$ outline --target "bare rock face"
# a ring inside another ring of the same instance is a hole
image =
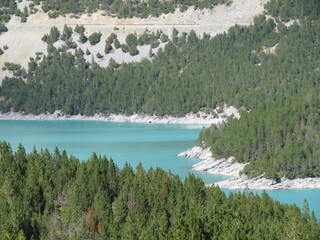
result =
[[[229,179],[214,183],[213,184],[218,186],[224,189],[246,189],[269,190],[294,189],[309,189],[320,188],[320,178],[288,179],[284,177],[278,182],[274,180],[270,179],[266,179],[263,175],[253,178],[249,178],[246,176],[240,174],[246,164],[239,163],[235,162],[235,158],[233,157],[219,159],[213,158],[210,149],[205,147],[199,146],[195,146],[182,153],[178,154],[179,157],[183,157],[196,158],[204,160],[192,166],[192,170],[199,171],[206,171],[211,174],[219,174],[229,176],[231,177]]]
[[[230,176],[239,176],[240,171],[244,168],[245,164],[243,164],[235,162],[235,158],[234,157],[218,159],[217,158],[213,158],[212,155],[210,148],[206,148],[201,146],[196,146],[194,147],[189,149],[185,152],[178,154],[179,157],[186,157],[202,159],[203,161],[200,162],[192,166],[192,170],[199,171],[206,171],[209,173],[214,174],[218,174]]]
[[[196,146],[192,148],[191,148],[186,151],[179,154],[177,155],[180,157],[196,158],[201,159],[206,159],[211,157],[212,155],[210,148],[204,148],[200,146]]]
[[[282,178],[280,182],[276,182],[275,180],[264,178],[262,175],[254,178],[249,178],[245,176],[241,176],[229,179],[219,182],[213,184],[217,185],[221,188],[230,189],[250,189],[267,190],[271,190],[294,189],[311,189],[320,188],[320,178],[314,178],[294,179],[290,179]]]

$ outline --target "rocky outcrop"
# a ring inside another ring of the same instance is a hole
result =
[[[210,148],[207,148],[199,146],[195,146],[195,147],[189,149],[185,152],[178,154],[179,157],[188,157],[201,159],[204,160],[192,166],[192,170],[201,171],[206,171],[211,174],[218,174],[230,176],[239,176],[239,172],[244,168],[245,164],[243,164],[235,162],[235,161],[234,157],[218,159],[217,158],[213,158],[212,155]]]
[[[196,147],[191,148],[186,151],[179,154],[178,156],[183,157],[188,157],[201,159],[202,161],[192,166],[192,170],[201,171],[206,171],[211,174],[219,174],[223,175],[230,176],[230,178],[226,180],[214,183],[212,184],[224,189],[246,189],[269,190],[292,189],[305,189],[320,188],[320,178],[306,178],[288,179],[284,177],[278,182],[274,180],[264,178],[263,175],[253,178],[248,178],[247,176],[239,174],[247,164],[236,163],[234,157],[218,159],[212,157],[212,154],[209,148],[198,146],[194,146]]]

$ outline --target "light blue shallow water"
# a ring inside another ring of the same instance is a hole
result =
[[[196,159],[184,158],[177,157],[177,154],[194,145],[200,131],[198,127],[187,125],[151,124],[117,123],[96,122],[82,121],[0,121],[0,140],[9,141],[14,151],[21,142],[29,153],[35,145],[37,149],[46,148],[52,151],[56,147],[67,150],[68,154],[72,154],[82,160],[88,159],[92,152],[110,157],[112,157],[119,167],[123,167],[126,161],[134,167],[141,162],[146,169],[153,167],[160,167],[173,173],[178,175],[183,179],[190,173],[191,165],[200,161]],[[315,211],[316,216],[320,219],[320,189],[315,190],[289,190],[267,191],[275,199],[287,203],[295,203],[302,207],[304,199],[308,200],[310,208]],[[205,183],[210,183],[226,179],[224,176],[206,174],[205,172],[192,172],[197,176],[201,177]],[[224,192],[229,193],[230,189]]]

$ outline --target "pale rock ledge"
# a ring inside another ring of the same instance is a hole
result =
[[[57,109],[54,113],[42,113],[38,115],[30,114],[26,114],[19,112],[11,112],[0,114],[0,120],[36,120],[40,121],[51,120],[66,120],[93,121],[116,122],[146,123],[176,124],[198,124],[207,126],[212,124],[216,124],[218,125],[226,121],[228,117],[232,117],[239,118],[240,116],[239,111],[235,107],[231,106],[224,105],[221,109],[218,108],[213,110],[213,113],[207,113],[199,111],[198,113],[189,113],[184,116],[180,117],[175,117],[167,115],[163,116],[140,114],[135,113],[135,114],[129,116],[121,114],[95,114],[91,116],[75,115],[69,115]]]
[[[211,174],[219,174],[229,176],[231,177],[229,179],[218,182],[212,184],[224,189],[238,189],[236,190],[245,189],[268,190],[293,189],[309,189],[320,188],[320,178],[306,178],[288,179],[283,177],[279,183],[274,180],[264,178],[263,175],[253,178],[248,178],[247,176],[239,174],[247,164],[236,163],[234,157],[219,159],[213,158],[211,153],[210,148],[203,147],[199,146],[195,146],[182,153],[178,154],[179,157],[185,157],[196,158],[204,160],[192,166],[192,170],[201,171],[206,171]]]
[[[194,147],[189,149],[185,152],[178,154],[179,157],[186,157],[202,159],[203,161],[200,162],[192,166],[192,170],[199,171],[206,171],[211,174],[219,174],[223,175],[236,177],[239,176],[239,172],[243,169],[246,164],[236,163],[234,157],[218,159],[212,157],[212,154],[210,148],[204,148],[200,146],[196,146]]]

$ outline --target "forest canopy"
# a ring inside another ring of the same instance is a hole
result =
[[[266,5],[267,13],[274,17],[280,17],[281,21],[287,22],[291,20],[302,19],[306,17],[310,17],[312,19],[317,19],[320,13],[320,2],[317,0],[293,0],[295,1],[289,0],[271,0],[266,3]]]
[[[320,153],[319,149],[320,139],[320,112],[319,108],[320,104],[320,95],[319,90],[308,91],[286,99],[282,99],[272,103],[266,104],[253,110],[249,113],[243,113],[240,119],[231,119],[225,124],[219,127],[213,126],[202,131],[197,143],[205,143],[206,146],[210,146],[214,156],[219,157],[225,157],[234,156],[238,162],[249,163],[242,171],[250,177],[254,177],[260,175],[277,180],[284,176],[288,178],[293,178],[320,177]]]
[[[129,63],[119,64],[111,60],[109,66],[104,69],[93,62],[88,62],[84,59],[83,52],[78,50],[73,54],[64,49],[55,49],[52,44],[48,44],[49,54],[40,61],[32,60],[26,75],[16,74],[16,77],[4,79],[0,92],[3,99],[0,104],[1,112],[16,111],[36,114],[61,110],[69,114],[120,113],[128,114],[141,113],[161,115],[168,114],[177,116],[207,108],[211,109],[224,104],[253,109],[263,104],[294,95],[301,90],[317,87],[319,83],[320,73],[318,69],[320,52],[319,41],[320,23],[307,19],[288,27],[281,23],[276,22],[261,15],[256,17],[253,25],[248,27],[236,26],[229,29],[228,33],[220,34],[212,38],[206,34],[201,37],[197,36],[193,30],[187,34],[173,32],[171,40],[150,59],[146,59],[138,63]],[[108,41],[107,51],[115,46]],[[274,49],[274,53],[267,52],[270,48]]]
[[[105,41],[105,55],[117,48],[136,54],[137,45],[155,42],[162,38],[166,45],[148,58],[140,62],[119,64],[112,59],[106,69],[93,62],[86,62],[83,51],[70,42],[69,47],[76,48],[73,55],[67,48],[57,49],[52,44],[61,37],[56,28],[42,39],[48,43],[48,54],[41,59],[30,59],[28,71],[14,64],[6,63],[4,67],[13,72],[14,77],[4,79],[0,91],[0,107],[2,114],[9,111],[38,114],[60,110],[68,114],[91,115],[95,113],[107,114],[112,113],[132,114],[136,113],[162,116],[166,114],[180,116],[190,112],[196,113],[200,110],[209,110],[225,104],[249,110],[249,113],[243,114],[240,120],[233,120],[221,127],[213,127],[203,132],[201,138],[212,149],[214,156],[223,157],[233,154],[238,162],[250,162],[243,171],[250,176],[262,175],[278,180],[284,176],[290,178],[320,177],[318,128],[319,114],[317,107],[319,100],[320,24],[315,1],[301,5],[302,1],[273,1],[266,5],[268,12],[274,15],[274,20],[263,15],[256,16],[251,26],[234,26],[225,33],[212,37],[206,34],[200,37],[193,31],[189,33],[180,33],[174,28],[170,38],[159,32],[155,35],[146,34],[138,37],[132,34],[127,36],[125,44],[120,45],[115,35],[109,36]],[[285,24],[282,16],[273,9],[288,8],[290,2],[292,4],[287,17],[298,21]],[[63,38],[69,39],[73,29],[64,28]],[[78,26],[76,31],[85,38],[84,29]],[[298,16],[289,12],[300,13]]]
[[[320,229],[314,214],[310,212],[306,201],[302,211],[295,205],[282,204],[273,200],[264,192],[260,196],[249,192],[239,193],[233,193],[227,196],[217,187],[206,187],[200,179],[190,175],[183,181],[177,176],[159,169],[144,170],[140,163],[134,171],[128,163],[123,169],[119,169],[111,158],[94,154],[86,161],[81,162],[73,156],[69,157],[65,151],[60,152],[57,148],[52,154],[47,150],[38,151],[35,149],[29,153],[20,145],[14,153],[8,143],[0,142],[0,222],[1,239],[162,239],[273,239],[308,239],[312,240],[319,239]]]
[[[273,92],[275,98],[273,102],[265,102],[248,113],[243,113],[240,120],[233,119],[223,126],[212,126],[208,129],[204,129],[199,136],[198,143],[211,147],[212,154],[217,157],[224,157],[235,156],[236,162],[249,163],[242,172],[250,177],[262,176],[280,181],[281,177],[292,178],[320,177],[320,165],[319,138],[320,134],[319,123],[320,119],[319,104],[320,99],[319,76],[313,76],[313,84],[309,86],[303,86],[308,81],[299,74],[306,76],[320,70],[315,67],[311,69],[300,69],[295,63],[301,60],[301,64],[310,64],[309,59],[319,48],[318,31],[310,34],[302,33],[303,38],[313,35],[312,42],[316,44],[312,48],[310,45],[305,49],[298,47],[297,52],[299,56],[293,57],[288,65],[296,66],[296,74],[290,77],[285,74],[278,74],[273,76],[278,86],[286,86],[288,82],[296,82],[293,93],[288,94],[288,88],[280,92]],[[319,24],[319,16],[320,6],[319,1],[282,1],[272,0],[266,4],[267,12],[276,18],[278,32],[286,31],[281,21],[300,20],[300,27],[304,26],[307,31],[312,31],[313,27]],[[285,40],[280,38],[275,50],[276,55],[281,54],[283,49],[280,45],[283,40],[297,47],[290,39],[290,33]],[[284,58],[278,61],[285,72],[288,66],[281,63]],[[293,22],[292,29],[298,30],[299,25]],[[319,64],[319,55],[313,60]],[[273,91],[265,88],[264,91]]]
[[[176,10],[176,8],[180,8],[180,10],[185,11],[188,7],[192,6],[196,9],[211,8],[216,5],[221,4],[231,4],[233,0],[204,0],[200,1],[188,0],[149,0],[145,1],[141,0],[93,0],[89,1],[85,0],[80,0],[76,1],[70,0],[61,1],[53,0],[48,0],[44,1],[40,0],[32,0],[36,4],[42,4],[42,8],[44,12],[48,12],[49,17],[53,18],[70,13],[78,15],[84,13],[92,13],[102,9],[106,13],[122,18],[128,18],[136,17],[145,18],[150,15],[155,16],[160,16],[162,13],[167,14]]]

